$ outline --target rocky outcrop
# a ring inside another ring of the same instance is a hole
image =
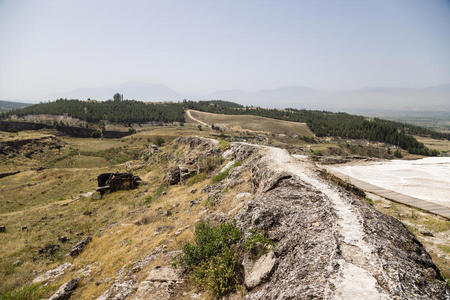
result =
[[[165,178],[164,177],[164,182],[168,185],[173,185],[177,184],[186,180],[191,176],[196,173],[196,170],[189,169],[185,167],[181,166],[176,166],[169,170],[169,171]]]
[[[78,256],[91,241],[92,239],[93,238],[89,236],[84,238],[73,247],[72,248],[70,252],[70,255],[73,256]]]
[[[66,262],[53,269],[49,270],[46,272],[34,278],[33,283],[37,283],[55,279],[59,277],[64,274],[66,270],[72,266],[72,264],[67,262]]]
[[[251,289],[244,298],[249,299],[443,299],[448,295],[447,286],[429,255],[413,235],[398,221],[377,211],[361,198],[333,182],[320,177],[314,164],[310,162],[297,160],[281,149],[237,143],[232,145],[230,157],[237,159],[246,159],[245,167],[251,169],[251,181],[255,195],[236,215],[238,225],[247,236],[255,229],[263,232],[274,241],[273,259],[265,258],[259,263],[255,260],[245,262],[245,285]],[[262,263],[267,259],[269,263]]]
[[[58,151],[64,147],[65,143],[59,139],[53,136],[45,136],[40,138],[24,139],[19,139],[3,141],[0,142],[0,155],[8,155],[9,157],[13,157],[18,155],[22,155],[29,159],[40,155],[41,152],[54,150]]]
[[[56,293],[51,296],[48,300],[69,300],[72,294],[78,286],[79,282],[79,278],[74,278],[64,284],[58,289]]]
[[[156,299],[160,300],[169,299],[173,299],[176,287],[178,285],[182,283],[181,274],[180,270],[177,270],[167,266],[161,267],[158,266],[151,270],[147,278],[139,284],[136,293],[132,299],[136,300],[143,299]]]

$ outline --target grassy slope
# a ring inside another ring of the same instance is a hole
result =
[[[249,130],[259,132],[269,132],[277,134],[285,134],[291,136],[295,135],[302,136],[315,136],[313,134],[305,123],[292,122],[256,116],[246,115],[228,115],[216,114],[190,110],[193,117],[208,124],[213,124],[220,127],[226,126],[226,127],[243,130]]]

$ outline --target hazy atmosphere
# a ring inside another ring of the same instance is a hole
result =
[[[332,300],[449,299],[450,291],[450,6],[449,0],[172,0],[0,0],[0,300],[64,300],[87,299],[108,300],[327,299]]]
[[[16,1],[1,0],[0,8],[0,99],[33,102],[63,97],[109,99],[115,91],[123,92],[125,97],[141,100],[222,99],[266,106],[307,106],[315,108],[344,109],[358,104],[371,103],[382,92],[385,97],[380,106],[390,104],[405,109],[413,109],[425,98],[431,98],[428,109],[447,109],[450,101],[450,5],[448,1],[140,1]],[[420,88],[419,92],[397,88]],[[341,99],[346,99],[347,103],[333,105]]]

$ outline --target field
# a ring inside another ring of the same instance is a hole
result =
[[[442,152],[450,153],[450,141],[448,140],[438,140],[430,138],[415,136],[416,139],[424,144],[428,147],[432,149],[435,149]]]
[[[305,123],[292,122],[267,118],[263,117],[247,115],[224,115],[190,110],[188,116],[190,115],[194,118],[210,125],[213,124],[216,126],[230,128],[234,130],[247,130],[257,132],[261,132],[278,134],[282,134],[290,136],[304,136],[313,137],[314,135]]]

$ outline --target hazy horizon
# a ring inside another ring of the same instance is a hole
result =
[[[257,91],[282,87],[301,86],[324,91],[343,91],[376,87],[420,88],[450,83],[450,2],[446,1],[276,1],[126,1],[22,1],[0,0],[0,100],[48,100],[49,96],[72,91],[135,82],[162,84],[182,95],[205,95],[225,90]]]

